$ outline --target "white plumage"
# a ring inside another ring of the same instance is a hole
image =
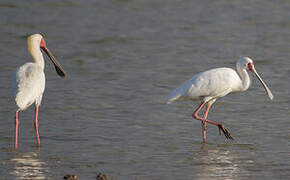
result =
[[[175,101],[186,100],[190,100],[194,101],[197,100],[202,101],[200,105],[193,114],[194,118],[203,122],[203,140],[205,143],[205,130],[206,122],[213,124],[218,126],[220,131],[224,132],[227,138],[233,139],[226,128],[221,124],[206,119],[209,110],[211,105],[215,102],[217,98],[222,97],[232,92],[246,91],[249,87],[251,82],[247,70],[252,71],[260,81],[264,87],[270,99],[272,100],[273,96],[271,92],[267,86],[256,71],[252,59],[247,57],[243,57],[237,61],[236,67],[237,71],[230,68],[219,68],[213,69],[199,73],[195,75],[190,79],[178,87],[168,96],[167,103],[171,103]],[[202,108],[206,104],[208,105],[203,118],[199,117],[198,113]]]
[[[15,88],[16,92],[15,93],[15,99],[16,103],[20,110],[24,110],[34,103],[39,106],[41,104],[42,96],[43,93],[45,88],[45,75],[43,70],[38,64],[34,63],[26,63],[18,69],[16,73],[16,77],[15,81],[17,85],[17,88]]]
[[[181,85],[170,94],[168,98],[168,103],[172,103],[173,101],[180,100],[200,100],[209,101],[209,100],[224,96],[231,92],[238,91],[240,87],[241,81],[238,74],[233,69],[227,68],[217,68],[202,72],[197,74],[187,81]],[[222,81],[219,80],[222,79]]]
[[[43,94],[45,87],[45,83],[44,64],[45,66],[43,55],[40,49],[42,49],[49,57],[53,63],[55,67],[56,71],[60,76],[65,77],[65,72],[57,61],[46,46],[44,39],[40,34],[36,34],[29,36],[27,41],[28,47],[28,51],[31,55],[34,61],[34,62],[25,63],[25,64],[18,68],[14,76],[13,87],[16,105],[19,106],[15,114],[15,148],[19,147],[18,146],[18,112],[24,110],[30,106],[35,102],[35,129],[37,137],[37,145],[40,146],[39,136],[38,129],[38,107],[40,106]]]

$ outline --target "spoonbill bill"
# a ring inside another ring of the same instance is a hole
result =
[[[223,132],[226,138],[234,140],[226,127],[223,124],[207,119],[207,116],[211,106],[219,97],[223,97],[232,92],[241,92],[245,91],[249,88],[250,84],[250,78],[247,71],[248,70],[255,74],[255,75],[262,84],[266,91],[270,99],[273,100],[273,95],[268,87],[264,82],[255,69],[254,65],[253,60],[248,57],[242,57],[237,61],[236,66],[237,71],[230,68],[217,68],[198,73],[178,87],[168,96],[167,103],[169,104],[175,101],[184,100],[201,101],[200,105],[197,108],[193,113],[192,117],[202,122],[202,137],[204,144],[206,141],[206,125],[207,123],[215,125],[219,128],[219,133],[221,136],[221,131]],[[205,104],[206,108],[203,117],[200,117],[198,114]]]
[[[37,142],[37,146],[40,147],[39,133],[38,128],[38,109],[41,103],[43,94],[45,87],[45,79],[44,68],[45,64],[43,55],[40,49],[41,49],[46,53],[53,63],[56,71],[59,76],[64,77],[66,76],[66,73],[58,62],[47,47],[44,39],[42,35],[38,34],[34,34],[29,36],[27,40],[28,50],[34,62],[29,62],[19,67],[16,71],[13,82],[13,86],[16,105],[19,106],[15,113],[15,149],[19,148],[18,147],[18,127],[19,123],[18,118],[18,112],[26,109],[33,104],[35,104],[35,120],[34,125],[36,133]]]

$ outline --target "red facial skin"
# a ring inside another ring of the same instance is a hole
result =
[[[41,49],[42,48],[46,48],[46,44],[44,40],[44,38],[42,38],[40,44]]]
[[[252,63],[248,63],[248,69],[251,71],[253,71],[254,67],[254,64]]]

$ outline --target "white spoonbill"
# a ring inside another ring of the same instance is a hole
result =
[[[253,60],[248,57],[243,57],[238,60],[236,66],[237,72],[230,68],[217,68],[201,72],[195,75],[190,79],[177,88],[169,95],[167,103],[169,103],[180,100],[191,100],[193,101],[198,100],[202,102],[194,112],[193,111],[192,117],[198,120],[202,121],[203,128],[202,129],[203,142],[207,141],[206,140],[206,123],[216,125],[219,129],[219,133],[223,132],[226,138],[234,140],[224,125],[207,119],[208,112],[211,106],[216,100],[217,98],[222,97],[232,92],[240,92],[245,91],[249,88],[250,84],[250,79],[247,70],[253,72],[262,84],[264,87],[270,99],[272,100],[273,96],[270,90],[259,75],[255,69],[254,66]],[[198,114],[205,104],[207,104],[203,117],[200,117]]]
[[[44,39],[41,34],[35,34],[28,37],[27,41],[28,45],[28,50],[32,57],[35,62],[26,63],[17,69],[15,76],[13,86],[14,84],[14,89],[15,101],[18,108],[15,113],[15,148],[18,149],[18,112],[24,110],[30,106],[35,102],[35,120],[34,124],[36,133],[37,141],[37,146],[40,147],[40,144],[38,128],[38,107],[40,106],[43,94],[45,87],[45,79],[44,68],[45,64],[44,60],[43,55],[40,49],[41,49],[46,53],[53,63],[55,67],[57,74],[62,77],[66,77],[66,73],[58,62],[46,46]]]

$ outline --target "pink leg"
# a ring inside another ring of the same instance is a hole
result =
[[[202,121],[202,137],[204,144],[206,141],[206,117],[208,113],[207,111],[204,115],[204,118],[203,119],[198,116],[198,114],[199,112],[206,103],[203,101],[194,112],[193,115],[194,118]]]
[[[18,127],[19,123],[18,118],[18,111],[19,111],[18,109],[15,113],[15,149],[19,148],[18,147]]]
[[[205,133],[206,123],[212,124],[218,126],[220,135],[222,130],[222,132],[223,132],[226,137],[226,138],[230,139],[234,140],[233,139],[229,132],[225,127],[223,124],[217,123],[217,122],[206,119],[208,114],[209,108],[210,110],[210,105],[208,105],[206,110],[204,114],[204,116],[202,119],[198,114],[198,113],[202,108],[205,104],[205,102],[202,102],[194,112],[192,115],[192,117],[203,122],[203,142],[205,142]]]
[[[40,147],[40,141],[39,136],[38,125],[39,127],[38,122],[38,107],[36,104],[35,109],[35,123],[34,121],[35,130],[37,138],[37,146]]]
[[[203,134],[203,141],[205,144],[206,140],[206,121],[210,107],[210,105],[207,105],[206,110],[204,114],[202,123],[203,127],[203,132],[202,130]]]
[[[205,104],[205,102],[203,101],[194,112],[192,116],[194,116],[192,117],[198,120],[202,120],[198,115],[199,112]]]

